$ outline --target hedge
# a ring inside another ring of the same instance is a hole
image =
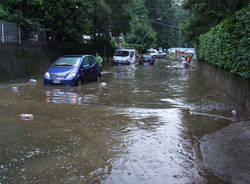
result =
[[[245,78],[250,78],[250,6],[246,7],[248,8],[243,8],[230,18],[226,19],[206,33],[201,35],[199,38],[199,45],[198,49],[199,59],[203,60],[213,65],[218,67],[223,68],[231,72],[239,75]]]

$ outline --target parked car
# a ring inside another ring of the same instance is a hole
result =
[[[155,56],[158,58],[166,58],[166,53],[162,51],[158,51],[158,54]]]
[[[195,54],[195,50],[188,50],[184,53],[187,54]]]
[[[157,56],[158,52],[156,49],[151,48],[147,50],[147,54],[149,54],[153,57],[155,58]]]
[[[136,50],[134,49],[126,49],[120,48],[122,49],[116,49],[113,56],[113,60],[112,64],[127,64],[127,65],[135,63],[136,59]]]
[[[78,85],[84,82],[97,80],[100,76],[100,68],[94,56],[90,55],[66,55],[57,59],[50,67],[44,75],[43,80],[44,78],[44,84],[60,84],[69,85],[71,86]]]
[[[154,57],[149,54],[144,54],[141,56],[141,60],[140,58],[139,64],[144,65],[154,65]]]

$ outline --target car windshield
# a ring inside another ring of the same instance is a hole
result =
[[[142,55],[142,58],[145,59],[151,59],[151,55]]]
[[[81,57],[61,57],[52,65],[55,66],[70,66],[68,67],[76,66],[80,63]]]
[[[155,53],[157,52],[153,50],[149,50],[148,53]]]
[[[115,51],[114,56],[129,56],[129,52],[127,51]]]

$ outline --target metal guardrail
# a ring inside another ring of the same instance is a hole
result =
[[[4,44],[9,43],[17,43],[21,44],[21,30],[19,26],[17,24],[9,22],[3,21],[0,20],[0,43]]]

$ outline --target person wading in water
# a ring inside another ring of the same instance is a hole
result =
[[[100,68],[100,73],[102,70],[102,64],[103,60],[101,56],[100,57],[98,52],[96,52],[96,59],[98,64]]]

